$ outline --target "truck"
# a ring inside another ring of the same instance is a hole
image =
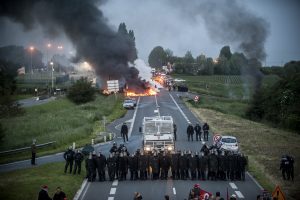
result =
[[[174,134],[173,127],[173,118],[170,116],[155,116],[153,117],[144,117],[143,122],[142,130],[143,136],[143,148],[145,152],[152,152],[153,150],[160,151],[170,151],[170,152],[175,150]]]

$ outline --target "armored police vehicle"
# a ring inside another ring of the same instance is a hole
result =
[[[173,118],[170,116],[157,116],[153,117],[144,117],[143,122],[143,126],[142,130],[143,134],[143,145],[144,151],[149,152],[154,151],[152,150],[167,151],[173,151],[175,147],[174,139],[173,126]]]

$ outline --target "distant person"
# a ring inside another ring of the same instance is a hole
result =
[[[164,198],[164,200],[169,200],[169,198],[170,200],[169,195],[165,195]]]
[[[201,142],[201,136],[202,134],[201,127],[198,122],[195,127],[194,128],[194,129],[196,133],[196,141],[198,141],[198,138]]]
[[[187,128],[187,131],[188,141],[190,141],[190,138],[192,142],[193,140],[194,129],[191,123],[190,122]]]
[[[74,160],[74,154],[75,154],[72,148],[72,146],[70,146],[66,152],[65,152],[63,156],[66,162],[64,172],[65,174],[67,171],[69,165],[70,167],[69,171],[70,175],[72,173],[72,169]]]
[[[205,122],[202,128],[204,133],[204,140],[207,141],[208,141],[209,127],[209,125]]]
[[[82,173],[81,172],[81,164],[84,158],[83,154],[79,151],[81,150],[77,150],[74,156],[75,163],[74,170],[73,174],[76,174],[78,168],[78,174]]]
[[[62,191],[61,187],[57,187],[56,190],[56,191],[53,197],[53,200],[66,200],[66,194]]]
[[[138,192],[135,192],[134,195],[134,200],[142,200],[143,199],[142,195]]]
[[[174,138],[175,142],[177,139],[177,126],[174,122],[173,125]]]
[[[128,127],[126,123],[124,122],[121,128],[121,135],[123,138],[125,144],[125,138],[128,143]]]
[[[38,196],[38,200],[53,200],[49,197],[48,192],[48,186],[47,185],[43,185],[40,191]]]
[[[33,139],[33,142],[31,146],[31,152],[32,156],[31,159],[31,163],[32,165],[36,165],[36,147],[37,149],[36,145],[36,141],[37,140]]]

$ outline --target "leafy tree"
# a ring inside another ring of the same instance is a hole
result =
[[[195,61],[191,52],[192,51],[187,51],[184,57],[184,62],[187,64],[191,64],[195,62]]]
[[[293,61],[286,63],[284,66],[284,72],[285,72],[284,76],[287,77],[292,76],[297,73],[300,73],[300,61]]]
[[[6,61],[0,60],[0,117],[13,116],[18,115],[16,114],[21,114],[23,110],[20,108],[18,104],[14,102],[15,101],[11,98],[17,88],[15,79],[17,75],[17,71],[18,67],[17,65]]]
[[[166,65],[167,61],[167,55],[163,48],[163,47],[160,46],[156,46],[150,53],[148,59],[149,65],[154,68],[161,68],[162,66]]]
[[[224,46],[220,51],[219,58],[221,57],[225,57],[227,60],[231,60],[230,59],[232,55],[231,51],[229,46]]]
[[[126,24],[124,23],[120,23],[118,30],[118,34],[125,38],[127,41],[129,47],[128,56],[129,61],[132,62],[137,59],[137,51],[135,42],[135,38],[134,31],[132,30],[127,31]]]
[[[82,77],[71,86],[68,92],[67,97],[72,101],[77,104],[79,104],[89,102],[94,100],[95,98],[95,90],[92,86],[92,82],[88,81],[86,77]]]
[[[264,88],[264,90],[258,90],[254,95],[250,104],[250,106],[245,115],[251,119],[260,120],[266,120],[272,122],[272,123],[282,127],[295,130],[299,130],[300,126],[300,73],[291,74],[283,78],[273,86],[269,88]],[[294,67],[298,68],[300,66],[293,62]]]

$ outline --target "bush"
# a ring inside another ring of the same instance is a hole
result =
[[[92,86],[91,82],[86,79],[88,78],[83,78],[83,77],[77,81],[76,82],[76,83],[71,86],[68,92],[67,97],[72,101],[77,104],[80,104],[92,101],[95,99],[95,95],[96,91],[95,90]]]

